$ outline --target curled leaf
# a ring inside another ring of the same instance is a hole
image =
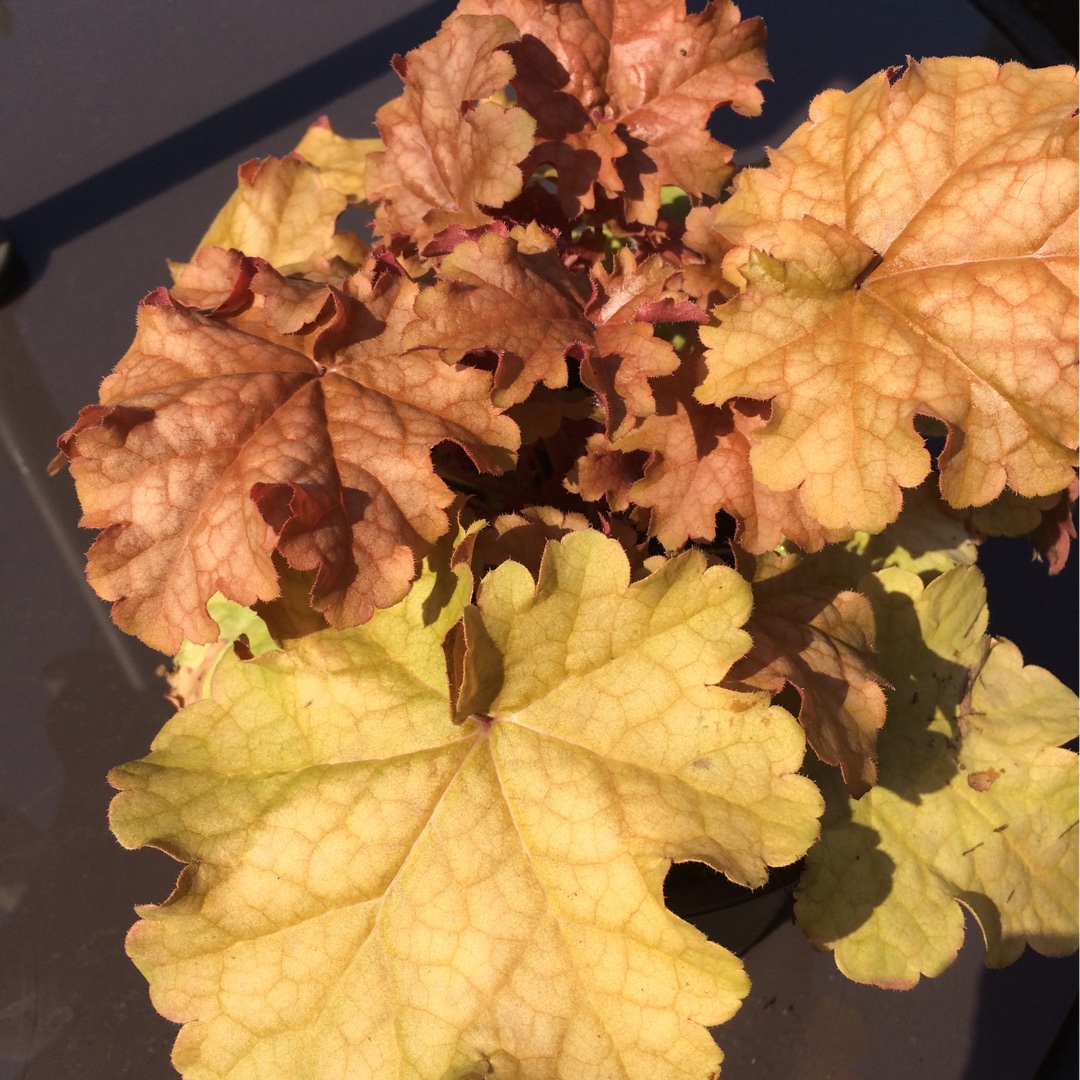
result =
[[[250,256],[265,259],[284,273],[305,272],[321,260],[339,259],[352,267],[360,266],[367,254],[367,248],[355,233],[335,231],[336,220],[348,205],[348,197],[322,170],[298,157],[252,159],[238,169],[238,188],[219,213],[199,244],[199,249],[215,248],[236,249]]]
[[[376,138],[357,139],[344,137],[334,131],[327,117],[323,116],[311,125],[295,149],[293,153],[317,168],[324,185],[345,195],[350,203],[367,202],[368,176],[371,155],[386,148],[381,140]]]

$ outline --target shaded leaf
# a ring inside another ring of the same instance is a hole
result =
[[[1051,495],[1035,498],[1024,498],[1007,490],[986,506],[973,508],[967,515],[968,526],[977,534],[988,536],[1030,537],[1036,558],[1047,561],[1050,575],[1059,573],[1067,562],[1072,541],[1077,536],[1073,516],[1073,507],[1077,499],[1078,483],[1076,478],[1066,490]]]
[[[670,342],[656,336],[650,324],[661,321],[705,321],[708,316],[679,290],[671,266],[655,256],[638,265],[631,250],[626,246],[616,253],[615,266],[610,273],[599,263],[592,272],[600,293],[590,308],[589,318],[596,328],[592,348],[581,366],[581,381],[599,394],[605,407],[607,432],[613,439],[630,428],[634,419],[655,413],[655,404],[649,380],[673,373],[679,365],[679,358]]]
[[[749,609],[749,587],[733,572],[688,555],[635,585],[619,546],[590,530],[548,545],[538,583],[518,563],[506,562],[486,578],[471,623],[485,633],[494,663],[473,667],[489,712],[452,724],[440,642],[468,599],[469,575],[461,566],[433,610],[440,574],[428,568],[404,601],[351,631],[318,633],[252,662],[225,659],[214,681],[214,699],[181,712],[161,732],[149,757],[113,771],[112,827],[125,846],[156,845],[189,863],[167,904],[143,907],[127,942],[161,1012],[184,1024],[173,1057],[182,1074],[204,1080],[278,1074],[375,1078],[460,1076],[485,1069],[533,1080],[559,1075],[635,1080],[715,1075],[721,1055],[704,1026],[728,1019],[749,987],[737,959],[664,908],[663,880],[672,859],[705,860],[741,883],[759,884],[771,864],[791,862],[814,840],[821,803],[813,784],[797,774],[805,745],[795,720],[763,698],[714,686],[749,642],[739,627]]]
[[[492,350],[500,356],[494,379],[493,401],[502,408],[524,401],[538,381],[551,389],[567,385],[566,354],[581,353],[592,338],[593,327],[583,313],[589,287],[580,275],[570,275],[554,251],[521,252],[516,238],[493,232],[460,244],[439,264],[440,285],[423,290],[415,309],[421,320],[408,330],[407,343],[414,347],[440,347],[449,361],[455,362],[471,351]]]
[[[649,224],[655,222],[663,185],[675,185],[694,195],[717,194],[730,175],[731,149],[710,137],[706,125],[712,112],[725,103],[744,115],[758,115],[763,97],[755,84],[768,77],[763,55],[765,32],[760,19],[740,21],[739,10],[728,0],[708,4],[701,13],[688,14],[683,0],[572,0],[560,3],[534,3],[529,0],[463,0],[460,11],[500,13],[513,20],[523,38],[511,48],[518,71],[513,83],[522,106],[536,117],[538,147],[532,160],[552,163],[558,171],[560,200],[570,218],[595,205],[594,184],[625,198],[627,217]]]
[[[879,783],[858,802],[848,800],[837,781],[817,770],[828,804],[821,841],[811,850],[795,912],[814,945],[834,950],[838,967],[853,980],[889,987],[910,987],[923,975],[937,975],[950,965],[964,940],[962,905],[975,914],[986,940],[988,965],[1002,966],[1016,959],[1027,944],[1044,955],[1064,956],[1077,948],[1077,757],[1058,746],[1077,734],[1077,697],[1046,670],[1024,664],[1016,646],[984,636],[987,618],[982,577],[974,567],[957,567],[925,586],[916,575],[893,567],[875,574],[878,647],[883,671],[894,687],[888,694],[889,719],[879,738]]]
[[[412,318],[417,286],[405,279],[385,275],[374,288],[361,274],[349,282],[351,293],[290,279],[233,254],[232,261],[209,258],[224,293],[230,293],[228,270],[249,283],[245,308],[206,314],[185,306],[160,289],[141,304],[136,342],[101,388],[101,405],[89,407],[60,443],[69,456],[84,511],[83,525],[104,530],[88,553],[88,578],[100,595],[113,601],[116,623],[162,651],[175,652],[184,636],[199,643],[218,638],[204,605],[216,591],[245,606],[280,594],[271,552],[277,549],[294,570],[317,571],[310,601],[334,626],[354,625],[403,597],[415,573],[415,558],[450,528],[444,509],[454,496],[431,469],[430,450],[444,439],[460,444],[479,468],[499,471],[511,466],[518,436],[512,421],[498,416],[488,402],[489,377],[482,372],[449,368],[434,351],[404,353],[400,335]]]
[[[1080,482],[1075,477],[1068,489],[1060,495],[1055,504],[1043,511],[1042,519],[1030,536],[1036,553],[1047,562],[1049,573],[1055,575],[1064,569],[1068,559],[1072,541],[1078,538],[1073,509],[1080,494]]]
[[[799,560],[791,556],[775,567],[765,563],[766,573],[753,583],[754,607],[747,628],[754,642],[750,652],[732,668],[727,684],[765,689],[776,695],[788,682],[799,691],[802,703],[798,718],[816,755],[827,764],[840,766],[848,794],[857,800],[877,782],[876,751],[878,732],[886,720],[885,696],[874,656],[875,623],[869,600],[855,592],[830,589],[827,585],[815,584],[809,573],[796,574],[787,568]]]
[[[566,487],[587,501],[605,500],[611,510],[617,512],[625,510],[630,506],[632,486],[641,478],[648,455],[641,451],[615,449],[605,434],[596,432],[587,439],[584,453],[576,462],[566,480]]]
[[[981,59],[956,58],[913,63],[895,84],[882,72],[849,94],[828,90],[811,105],[811,118],[773,155],[771,168],[741,173],[733,197],[713,212],[713,227],[744,248],[745,292],[716,310],[721,326],[702,330],[710,374],[698,394],[706,402],[744,396],[773,400],[772,421],[756,438],[751,458],[756,478],[778,491],[797,489],[808,512],[828,527],[879,531],[898,515],[901,488],[917,485],[929,472],[930,458],[911,422],[916,412],[944,420],[950,433],[940,460],[942,492],[954,507],[985,504],[1008,486],[1023,496],[1049,495],[1070,483],[1077,442],[1076,297],[1077,150],[1075,73],[1065,67],[1034,71]]]

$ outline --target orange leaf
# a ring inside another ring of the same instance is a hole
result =
[[[492,350],[500,355],[494,378],[494,402],[502,408],[524,401],[538,381],[550,388],[566,386],[568,378],[565,356],[570,352],[580,353],[592,337],[592,325],[583,313],[587,295],[584,279],[567,272],[554,251],[522,252],[515,239],[494,231],[458,244],[439,265],[440,284],[421,293],[415,309],[420,319],[408,331],[407,342],[412,347],[441,348],[449,361],[457,361],[470,351]]]
[[[750,433],[765,424],[769,408],[753,401],[732,401],[720,408],[697,401],[692,394],[697,380],[693,366],[686,362],[679,372],[654,384],[657,401],[656,414],[643,420],[639,427],[615,443],[616,451],[650,450],[653,454],[643,476],[629,491],[629,500],[652,510],[650,530],[668,550],[676,550],[689,539],[712,541],[716,534],[716,514],[723,509],[738,521],[737,540],[746,550],[759,553],[775,548],[785,537],[807,550],[815,550],[828,541],[840,539],[844,534],[824,529],[807,517],[791,493],[775,493],[756,480],[750,468]]]
[[[1071,483],[1077,436],[1077,166],[1075,73],[1065,67],[1034,71],[981,59],[950,58],[914,63],[894,85],[884,72],[847,94],[831,90],[814,100],[810,119],[773,155],[770,169],[742,172],[734,196],[713,212],[712,227],[743,248],[744,293],[715,310],[721,326],[703,330],[709,375],[699,391],[700,400],[718,403],[739,396],[773,400],[772,421],[756,437],[751,459],[756,478],[779,492],[797,489],[807,512],[826,526],[878,532],[899,514],[902,487],[917,486],[930,470],[929,456],[911,422],[917,412],[944,420],[951,432],[940,460],[942,493],[954,507],[986,504],[1007,485],[1024,496],[1050,495]]]
[[[283,278],[266,265],[208,250],[194,264],[202,293],[230,296],[232,308],[196,311],[160,289],[140,306],[137,339],[101,389],[101,404],[84,410],[77,424],[62,437],[84,509],[83,525],[104,530],[89,552],[88,578],[100,595],[113,601],[116,623],[164,652],[176,652],[184,635],[196,643],[216,639],[217,631],[204,606],[216,590],[244,605],[276,598],[280,589],[270,553],[277,548],[294,570],[316,571],[311,602],[336,627],[356,625],[406,595],[418,557],[450,527],[444,510],[454,495],[433,472],[429,450],[446,439],[461,445],[480,469],[499,472],[511,466],[518,433],[512,420],[498,416],[488,401],[489,377],[483,372],[450,368],[432,351],[402,352],[401,331],[412,319],[416,284],[388,274],[374,286],[359,273],[343,289]],[[236,312],[235,297],[247,279],[247,304]]]
[[[502,17],[453,16],[434,38],[396,63],[405,85],[404,94],[380,108],[375,120],[388,149],[368,157],[367,199],[382,201],[375,218],[375,231],[384,236],[400,231],[420,244],[453,223],[474,227],[492,220],[481,207],[499,207],[522,191],[523,178],[519,165],[532,149],[535,124],[524,110],[484,99],[503,88],[514,74],[513,62],[500,47],[518,38],[512,22]]]

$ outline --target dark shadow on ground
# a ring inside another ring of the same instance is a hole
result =
[[[428,4],[339,49],[317,61],[21,212],[8,222],[18,252],[29,273],[31,283],[41,276],[51,251],[193,177],[219,162],[238,155],[246,146],[308,116],[313,119],[327,104],[383,75],[394,52],[404,53],[431,38],[454,6],[453,0],[432,0]]]

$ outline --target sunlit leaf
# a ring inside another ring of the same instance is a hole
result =
[[[523,110],[488,98],[506,85],[514,73],[513,63],[501,47],[519,36],[506,18],[466,15],[450,18],[435,38],[408,54],[396,65],[405,85],[402,95],[382,107],[375,118],[387,149],[368,158],[367,198],[381,201],[374,220],[378,234],[407,233],[420,244],[453,222],[470,228],[491,220],[482,207],[499,207],[519,193],[524,182],[519,165],[532,149],[535,121]]]
[[[195,264],[203,294],[214,275],[229,306],[207,312],[188,307],[161,289],[143,301],[135,343],[100,389],[101,404],[84,409],[79,421],[63,438],[84,510],[83,525],[103,530],[89,553],[88,578],[100,595],[113,601],[117,624],[171,655],[185,636],[197,643],[216,640],[219,632],[204,606],[216,591],[245,606],[279,596],[278,575],[270,555],[276,548],[295,570],[317,570],[310,601],[334,626],[354,625],[404,597],[415,574],[415,558],[450,528],[445,511],[454,495],[432,470],[430,450],[444,439],[460,444],[479,468],[500,471],[512,465],[518,430],[489,405],[490,378],[482,372],[449,367],[433,350],[403,352],[401,335],[412,316],[417,287],[406,279],[386,275],[374,286],[360,273],[341,291],[311,282],[283,279],[269,267],[212,250]]]
[[[347,195],[316,166],[298,157],[250,160],[238,168],[238,189],[222,209],[199,244],[199,248],[234,248],[249,256],[263,258],[285,273],[308,270],[318,258],[330,260],[337,258],[354,267],[362,263],[368,250],[356,234],[336,231],[335,223],[348,204]]]
[[[502,14],[513,20],[523,38],[511,48],[518,71],[514,83],[520,104],[536,118],[538,147],[532,160],[553,163],[558,173],[560,199],[570,217],[595,204],[594,184],[624,198],[628,217],[648,224],[655,222],[663,185],[674,185],[694,195],[716,195],[731,173],[731,148],[711,138],[706,125],[713,110],[724,104],[745,115],[758,115],[763,97],[755,84],[768,77],[763,57],[764,29],[760,19],[740,20],[739,9],[728,0],[710,3],[698,14],[688,14],[684,0],[572,0],[556,4],[516,0],[462,0],[458,10]]]
[[[772,421],[756,437],[751,457],[755,478],[777,491],[797,489],[809,513],[828,527],[879,531],[898,515],[901,488],[915,486],[929,473],[930,457],[911,423],[917,412],[946,422],[950,435],[940,459],[942,491],[953,506],[984,505],[1008,486],[1023,496],[1050,495],[1071,483],[1077,443],[1077,209],[1076,76],[1069,68],[1031,70],[981,59],[952,58],[913,63],[896,83],[882,72],[851,92],[829,91],[815,99],[810,117],[772,157],[771,168],[740,173],[734,196],[713,211],[712,226],[740,248],[745,292],[716,310],[720,326],[702,330],[710,374],[698,393],[705,402],[745,396],[772,400]]]
[[[721,1055],[704,1026],[728,1019],[749,987],[737,959],[664,908],[662,884],[671,860],[705,860],[741,883],[761,884],[769,866],[795,860],[815,837],[821,797],[798,770],[805,745],[794,718],[762,697],[715,686],[745,647],[750,588],[733,572],[688,555],[632,586],[620,546],[590,530],[548,546],[538,582],[513,561],[490,573],[467,620],[486,649],[462,695],[485,708],[453,724],[440,642],[469,595],[468,572],[425,571],[406,600],[351,631],[317,633],[253,661],[223,660],[209,700],[181,712],[161,732],[149,757],[113,771],[112,826],[125,846],[154,844],[189,863],[167,905],[142,907],[127,944],[163,1014],[184,1024],[173,1059],[188,1080],[252,1080],[257,1077],[438,1078],[488,1072],[531,1080],[565,1075],[632,1080],[715,1076]]]

